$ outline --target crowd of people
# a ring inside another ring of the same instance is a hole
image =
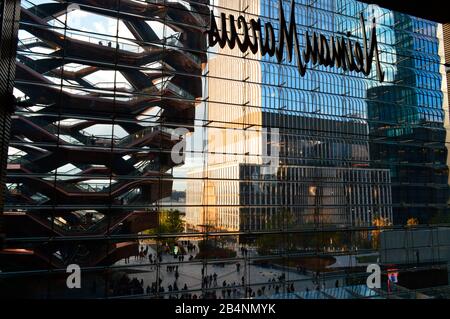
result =
[[[135,278],[126,280],[124,276],[113,288],[114,294],[134,295],[138,294],[147,295],[151,298],[190,299],[224,299],[248,297],[252,298],[268,296],[282,292],[290,293],[295,292],[295,288],[294,283],[286,281],[286,274],[277,275],[268,280],[266,284],[256,285],[249,285],[244,274],[240,283],[223,281],[219,282],[219,275],[215,272],[206,275],[206,264],[201,267],[201,279],[200,286],[189,287],[187,282],[184,282],[181,272],[184,267],[182,263],[174,265],[169,264],[165,264],[165,269],[166,275],[161,278],[144,287],[144,282]],[[181,241],[170,247],[166,244],[156,253],[151,252],[148,245],[144,245],[139,248],[139,253],[134,256],[135,260],[140,261],[148,260],[151,266],[163,262],[163,254],[164,256],[164,262],[170,263],[170,258],[174,258],[179,262],[183,262],[189,254],[189,262],[193,259],[198,247],[189,241]],[[317,290],[325,289],[324,284],[319,285],[319,274],[313,275],[313,287]],[[248,250],[244,247],[239,247],[240,251],[243,257],[248,256]],[[241,264],[236,261],[235,266],[236,275],[241,272]],[[298,266],[297,272],[304,273],[305,269]],[[125,258],[125,264],[130,264],[130,258]]]
[[[270,279],[266,285],[259,286],[258,288],[246,287],[243,285],[237,285],[236,282],[229,283],[224,279],[220,288],[217,284],[217,280],[218,276],[215,272],[214,275],[204,276],[205,285],[202,286],[202,290],[191,291],[186,282],[180,287],[178,282],[178,278],[176,275],[174,282],[165,287],[161,278],[157,281],[151,283],[144,288],[144,283],[143,279],[139,280],[135,278],[130,279],[126,274],[122,275],[119,280],[109,282],[109,295],[116,296],[129,296],[146,295],[151,298],[170,299],[235,299],[245,297],[255,298],[279,293],[284,286],[286,293],[295,292],[294,283],[289,283],[281,282],[274,278]],[[177,268],[171,268],[169,271],[177,272]]]
[[[138,295],[143,295],[144,291],[143,287],[144,283],[142,279],[140,281],[136,278],[131,279],[124,273],[118,281],[111,281],[109,284],[109,294],[115,296]]]

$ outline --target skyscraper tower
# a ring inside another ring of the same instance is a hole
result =
[[[440,72],[439,41],[437,37],[438,24],[429,21],[394,12],[392,22],[395,56],[393,78],[392,83],[371,88],[367,91],[370,131],[370,151],[374,167],[390,168],[392,178],[394,223],[405,224],[409,218],[417,218],[420,223],[428,223],[436,215],[447,212],[448,190],[448,175],[446,137],[444,122],[443,92],[441,90],[442,77]]]

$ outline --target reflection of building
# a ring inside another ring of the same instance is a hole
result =
[[[258,146],[259,153],[251,153],[258,162],[239,161],[239,157],[228,153],[218,155],[213,145],[208,146],[213,159],[223,158],[225,162],[210,164],[206,171],[198,170],[189,174],[190,180],[187,189],[187,221],[191,226],[200,225],[208,225],[227,230],[262,230],[278,226],[277,218],[287,212],[296,226],[312,224],[348,226],[370,226],[377,215],[392,221],[390,178],[389,170],[367,168],[369,163],[367,125],[364,121],[327,119],[327,118],[285,115],[280,115],[273,112],[260,111],[260,119],[263,129],[271,126],[280,128],[277,135],[268,130],[258,132],[259,136],[252,135],[252,147]],[[273,152],[272,143],[277,143],[278,159],[272,153],[267,156],[262,151]],[[243,155],[244,150],[237,147],[235,142],[233,151]],[[219,144],[222,151],[228,147],[225,140],[223,144]],[[289,123],[289,129],[283,128],[283,123]],[[270,164],[275,164],[275,169],[271,173]],[[264,149],[263,143],[269,144]],[[208,180],[202,180],[206,175]]]
[[[1,270],[62,268],[74,263],[84,266],[109,265],[120,259],[138,254],[138,244],[134,237],[136,233],[155,226],[157,222],[157,201],[172,194],[172,176],[168,171],[175,166],[170,157],[172,146],[180,140],[172,138],[172,125],[192,127],[196,100],[202,93],[200,77],[207,54],[196,50],[206,50],[201,28],[207,23],[208,8],[197,1],[193,4],[176,2],[169,6],[141,1],[122,0],[104,7],[96,0],[86,0],[74,5],[63,2],[47,3],[24,1],[21,11],[21,25],[17,55],[16,94],[23,102],[12,119],[12,133],[8,159],[7,202],[5,209],[6,234],[9,238],[38,237],[73,238],[69,240],[52,242],[42,241],[9,244],[0,254]],[[114,27],[102,32],[95,32],[95,24]],[[106,240],[106,236],[121,235],[126,239]]]
[[[362,121],[342,121],[314,117],[279,115],[272,112],[260,112],[263,127],[273,126],[282,128],[284,123],[289,123],[289,129],[279,129],[279,135],[260,133],[260,139],[252,139],[262,145],[265,141],[269,143],[279,139],[279,159],[268,156],[271,160],[277,160],[275,170],[270,172],[269,162],[259,163],[238,162],[238,160],[209,165],[207,171],[198,170],[191,173],[187,191],[187,220],[190,225],[211,225],[220,229],[235,230],[262,230],[272,227],[277,227],[277,218],[287,211],[296,225],[318,224],[323,225],[358,226],[370,226],[374,218],[378,216],[392,220],[390,180],[389,170],[369,169],[367,124]],[[261,162],[264,156],[260,153],[258,157]],[[213,153],[215,149],[210,146],[209,151]],[[202,180],[205,175],[208,179]],[[203,209],[202,204],[208,207]],[[315,133],[320,129],[320,134]],[[219,155],[213,154],[214,158]]]
[[[420,223],[427,223],[436,215],[447,212],[448,189],[448,175],[446,137],[446,131],[444,125],[443,93],[440,88],[442,79],[439,68],[440,58],[438,54],[439,41],[437,37],[438,24],[394,12],[392,21],[396,26],[394,34],[396,40],[394,47],[398,55],[394,65],[396,69],[392,84],[372,87],[367,92],[370,129],[370,150],[373,167],[390,169],[393,185],[392,187],[395,223],[405,224],[409,217],[417,217]]]
[[[213,165],[208,169],[209,185],[207,191],[208,197],[203,199],[210,207],[205,211],[201,209],[188,208],[187,221],[190,226],[213,225],[219,229],[234,231],[278,229],[284,223],[289,222],[289,227],[322,225],[323,226],[367,226],[371,224],[374,217],[379,216],[392,220],[392,211],[390,205],[390,179],[388,170],[377,170],[362,168],[353,169],[333,167],[295,166],[281,166],[275,175],[263,174],[264,166],[255,164],[228,163]],[[201,202],[204,190],[200,182],[196,182],[189,189],[190,203]],[[193,172],[190,177],[196,177]]]
[[[295,62],[278,64],[273,59],[256,54],[243,54],[236,48],[231,50],[226,46],[210,59],[209,66],[207,127],[208,131],[208,167],[191,173],[187,189],[187,220],[193,224],[210,225],[220,229],[241,230],[260,230],[268,228],[279,215],[286,211],[294,215],[296,225],[312,223],[340,225],[370,225],[377,214],[392,220],[389,171],[369,168],[370,158],[365,96],[366,80],[358,75],[343,75],[334,69],[319,67],[309,69],[304,78],[299,76]],[[331,1],[325,5],[330,14],[309,6],[297,5],[296,20],[299,35],[318,28],[325,32],[336,33],[351,26],[358,28],[359,22],[357,18],[346,21],[339,14],[339,1]],[[247,21],[261,14],[266,19],[278,19],[278,2],[263,0],[244,3],[227,0],[223,7],[243,12]],[[284,1],[286,16],[289,16],[289,1]],[[275,171],[268,174],[269,166],[275,167]],[[227,15],[237,13],[219,9]],[[361,30],[356,30],[357,36],[361,39]],[[307,191],[316,188],[314,196]]]

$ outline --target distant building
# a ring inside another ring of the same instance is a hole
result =
[[[448,97],[444,92],[446,79],[439,64],[441,60],[439,52],[443,50],[442,27],[436,23],[398,13],[391,13],[388,23],[394,23],[397,27],[386,33],[386,41],[393,44],[392,49],[397,55],[391,54],[392,66],[386,69],[391,83],[372,87],[367,90],[370,143],[371,166],[384,169],[389,169],[391,173],[394,216],[394,223],[405,225],[408,218],[415,217],[422,223],[428,223],[437,215],[448,214],[449,187],[448,182],[448,134],[445,130],[450,127],[448,121]]]
[[[371,226],[374,218],[380,216],[392,222],[392,212],[391,183],[389,170],[369,168],[367,124],[363,121],[346,121],[314,117],[282,115],[271,112],[260,112],[262,126],[266,131],[253,132],[251,147],[260,151],[259,156],[252,157],[260,163],[239,162],[239,156],[230,158],[237,160],[209,165],[206,171],[199,170],[190,172],[187,190],[187,211],[186,219],[189,225],[208,225],[213,228],[237,231],[250,230],[264,230],[277,227],[283,214],[289,214],[290,221],[297,226],[319,225],[350,226]],[[283,127],[283,123],[289,123],[289,129],[279,129],[277,134],[270,134],[268,127]],[[226,159],[229,154],[220,155],[210,146],[209,150],[214,161],[221,157]],[[268,153],[273,152],[272,143],[277,143],[277,158],[273,158],[271,154],[264,156],[263,150]],[[214,140],[222,150],[231,147],[224,143]],[[271,164],[276,160],[275,167],[271,174]],[[238,154],[244,151],[235,149]]]
[[[238,163],[228,163],[209,167],[208,174],[209,180],[193,182],[189,186],[187,201],[188,206],[186,219],[190,227],[196,228],[200,225],[208,225],[214,228],[232,231],[246,231],[265,230],[279,228],[283,222],[288,222],[292,227],[320,225],[325,226],[370,226],[374,218],[378,216],[392,220],[390,185],[389,171],[358,168],[352,169],[335,167],[289,166],[280,167],[274,175],[261,174],[264,168],[262,165]],[[200,178],[202,171],[191,173],[190,178]],[[207,205],[206,209],[200,205]]]
[[[300,76],[295,65],[278,65],[266,56],[262,57],[260,52],[244,54],[236,47],[232,50],[226,46],[210,57],[208,65],[208,95],[207,111],[208,149],[207,166],[202,170],[191,171],[188,175],[186,220],[192,227],[199,226],[230,230],[263,230],[275,226],[277,219],[287,211],[291,215],[296,226],[325,224],[339,226],[371,226],[374,218],[378,216],[393,220],[389,169],[370,168],[369,141],[369,127],[366,117],[367,105],[364,99],[366,81],[363,77],[343,74],[329,67],[324,73],[321,67],[309,69],[304,78]],[[299,6],[296,15],[299,34],[306,31],[310,24],[328,31],[346,29],[345,23],[337,19],[334,25],[321,20],[318,16],[308,14],[306,7]],[[250,19],[260,14],[265,17],[278,18],[278,2],[262,0],[251,2],[246,15]],[[227,14],[239,9],[239,1],[227,0],[219,11]],[[330,10],[345,11],[338,2],[329,2]],[[289,2],[284,2],[288,13]]]

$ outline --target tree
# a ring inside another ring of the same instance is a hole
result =
[[[184,232],[184,221],[182,218],[182,213],[178,210],[162,210],[159,214],[159,225],[156,227],[146,231],[143,233],[152,235],[159,234],[178,234]],[[176,241],[177,237],[176,236],[163,240],[171,245],[173,245]]]
[[[181,212],[177,210],[170,210],[166,211],[162,211],[160,214],[160,225],[166,233],[175,234],[180,233],[184,231],[184,221],[183,221]]]
[[[270,219],[266,223],[266,229],[273,231],[280,231],[273,234],[266,234],[258,236],[256,242],[258,253],[262,255],[270,254],[271,251],[275,249],[279,249],[285,245],[284,248],[290,250],[294,248],[295,238],[295,234],[290,233],[288,234],[283,232],[282,230],[290,230],[296,228],[298,224],[293,213],[289,209],[283,208],[285,209],[280,209],[277,213],[272,215]]]

